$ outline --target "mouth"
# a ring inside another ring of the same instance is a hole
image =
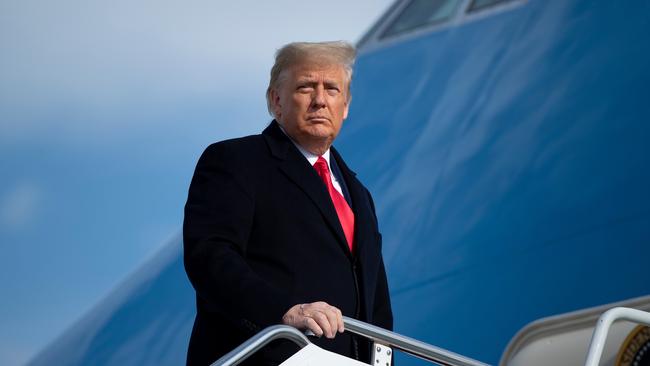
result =
[[[325,123],[330,121],[329,118],[322,116],[313,116],[307,118],[308,121],[316,123]]]

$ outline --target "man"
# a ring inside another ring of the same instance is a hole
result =
[[[184,221],[184,256],[186,271],[196,291],[197,313],[188,351],[188,364],[199,365],[210,364],[267,326],[284,323],[302,330],[310,330],[319,337],[314,343],[324,348],[354,358],[367,360],[369,356],[368,344],[343,331],[342,314],[392,330],[392,314],[381,250],[381,241],[372,198],[332,145],[347,115],[351,98],[350,85],[355,52],[352,46],[343,42],[320,43],[292,43],[278,50],[267,93],[268,107],[275,119],[261,134],[217,143],[208,147],[199,160],[190,186]],[[260,353],[251,364],[278,364],[291,353],[285,344],[277,344]]]

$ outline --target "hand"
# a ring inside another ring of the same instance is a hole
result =
[[[342,314],[339,309],[324,302],[320,301],[318,302],[303,304],[298,304],[290,308],[285,314],[282,319],[283,324],[289,325],[301,330],[310,330],[318,337],[324,335],[328,338],[334,338],[337,331],[341,334],[344,330],[344,326],[342,318]]]

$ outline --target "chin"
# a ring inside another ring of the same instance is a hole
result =
[[[331,138],[335,135],[334,132],[331,128],[320,125],[314,125],[316,126],[311,126],[303,130],[304,133],[314,138],[320,138],[324,139],[327,138]]]

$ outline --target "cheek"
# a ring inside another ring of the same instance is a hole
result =
[[[336,105],[336,110],[335,112],[336,114],[344,119],[347,117],[347,103],[346,103],[343,101],[339,101]]]

